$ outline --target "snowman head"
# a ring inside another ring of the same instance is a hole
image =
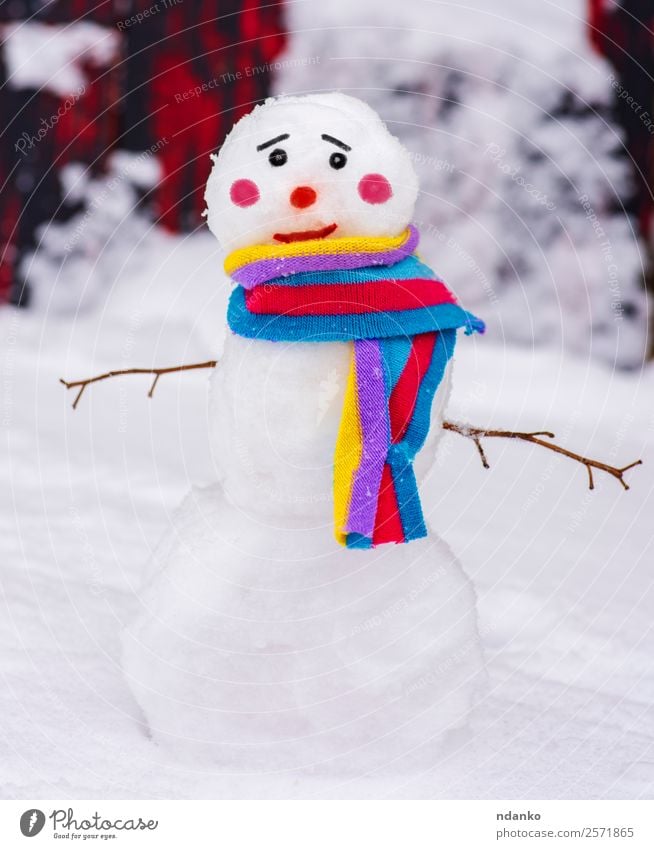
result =
[[[387,129],[377,114],[362,101],[339,93],[269,99],[239,121],[231,131],[217,156],[206,189],[208,225],[226,251],[258,244],[281,244],[316,238],[335,238],[349,236],[397,236],[410,224],[418,190],[418,181],[407,151]]]

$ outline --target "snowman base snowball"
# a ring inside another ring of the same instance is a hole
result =
[[[464,726],[485,679],[476,626],[474,590],[455,557],[442,541],[432,536],[405,547],[392,546],[354,553],[333,543],[325,545],[324,529],[268,527],[257,523],[227,500],[220,484],[205,489],[193,488],[174,518],[173,527],[154,560],[156,572],[141,593],[143,612],[124,635],[124,669],[154,739],[184,759],[213,763],[232,772],[290,770],[349,773],[396,771],[435,764],[445,733]]]

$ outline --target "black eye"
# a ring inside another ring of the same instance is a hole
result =
[[[338,152],[333,152],[329,159],[329,163],[331,167],[337,170],[342,169],[346,165],[347,161],[347,157],[342,153]]]
[[[277,148],[270,153],[268,158],[271,165],[276,167],[284,165],[287,161],[288,158],[285,150]]]

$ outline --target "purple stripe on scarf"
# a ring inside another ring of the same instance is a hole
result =
[[[332,254],[323,254],[319,253],[301,256],[260,260],[242,266],[233,272],[232,278],[246,289],[250,288],[278,277],[309,271],[328,271],[361,268],[373,265],[391,265],[412,254],[417,246],[419,239],[418,230],[410,224],[408,238],[400,247],[384,251],[373,251],[354,253]]]
[[[383,468],[386,461],[390,440],[390,430],[388,416],[388,403],[380,339],[354,340],[354,361],[356,373],[357,401],[362,432],[362,451],[360,463],[354,477],[345,531],[349,533],[358,533],[371,539],[373,535]]]

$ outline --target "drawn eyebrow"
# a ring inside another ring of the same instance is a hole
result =
[[[343,142],[328,134],[322,134],[321,137],[322,139],[331,143],[346,151],[351,151],[351,147]]]
[[[278,142],[289,138],[289,134],[285,133],[278,136],[257,146],[256,150],[260,151]]]

